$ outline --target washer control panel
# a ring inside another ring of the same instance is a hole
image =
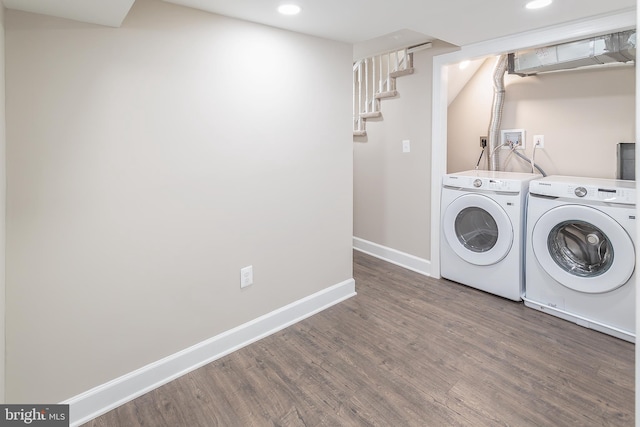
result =
[[[630,181],[610,180],[601,180],[584,178],[582,182],[563,181],[558,181],[555,176],[550,179],[544,179],[530,182],[530,193],[547,196],[581,200],[598,201],[608,203],[631,204],[636,204],[636,196],[635,183]],[[581,178],[573,178],[578,181]]]
[[[490,177],[475,176],[444,176],[443,181],[443,185],[451,187],[456,187],[462,189],[476,189],[490,191],[511,192],[518,193],[522,191],[522,181],[515,179],[506,179]]]

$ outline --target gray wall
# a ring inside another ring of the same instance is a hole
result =
[[[381,108],[383,119],[369,120],[366,125],[367,135],[366,141],[354,141],[354,236],[393,249],[424,259],[430,260],[430,218],[431,194],[430,187],[432,82],[433,56],[454,50],[451,46],[441,42],[435,42],[431,49],[416,52],[414,56],[415,73],[396,80],[399,97],[383,100]],[[402,153],[402,140],[411,140],[411,153]]]
[[[0,6],[0,402],[5,402],[5,271],[5,249],[6,239],[5,230],[6,208],[6,134],[5,111],[5,53],[4,8]]]
[[[11,402],[54,402],[63,400],[352,277],[352,243],[351,46],[212,15],[158,1],[138,0],[121,28],[113,29],[15,11],[6,11],[7,144],[7,400]],[[254,286],[240,290],[239,269],[250,264],[254,266]]]
[[[545,149],[536,151],[535,161],[549,174],[610,178],[616,178],[616,146],[618,142],[635,142],[635,70],[633,66],[624,66],[573,70],[527,77],[509,75],[505,76],[506,94],[501,129],[525,129],[526,135],[525,155],[532,157],[534,135],[541,134],[545,136]],[[495,59],[488,59],[451,104],[448,111],[448,172],[457,172],[474,168],[480,154],[479,136],[487,134],[493,96],[492,75]],[[509,150],[501,150],[502,169],[509,171],[531,171],[531,165],[513,156],[507,156]],[[480,168],[487,168],[484,158]]]

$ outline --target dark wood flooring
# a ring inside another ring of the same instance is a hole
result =
[[[354,268],[357,296],[184,376],[87,423],[86,427],[113,426],[456,426],[634,426],[634,345],[471,288],[443,280],[431,279],[355,251]]]

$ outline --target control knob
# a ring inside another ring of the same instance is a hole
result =
[[[477,188],[482,186],[482,180],[480,179],[475,179],[473,182],[474,187],[476,187]]]
[[[574,192],[577,197],[582,197],[586,196],[587,192],[586,188],[581,186],[575,188]]]

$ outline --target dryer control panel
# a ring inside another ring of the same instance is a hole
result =
[[[565,181],[560,177],[557,176],[553,177],[548,177],[540,180],[532,181],[529,189],[530,193],[547,196],[587,201],[594,201],[632,205],[636,204],[636,195],[635,182],[629,181],[586,178],[565,177]]]
[[[522,181],[510,179],[506,179],[487,177],[475,176],[461,176],[449,175],[443,177],[443,186],[452,187],[469,190],[475,189],[480,190],[495,191],[500,192],[521,193],[523,185]]]

